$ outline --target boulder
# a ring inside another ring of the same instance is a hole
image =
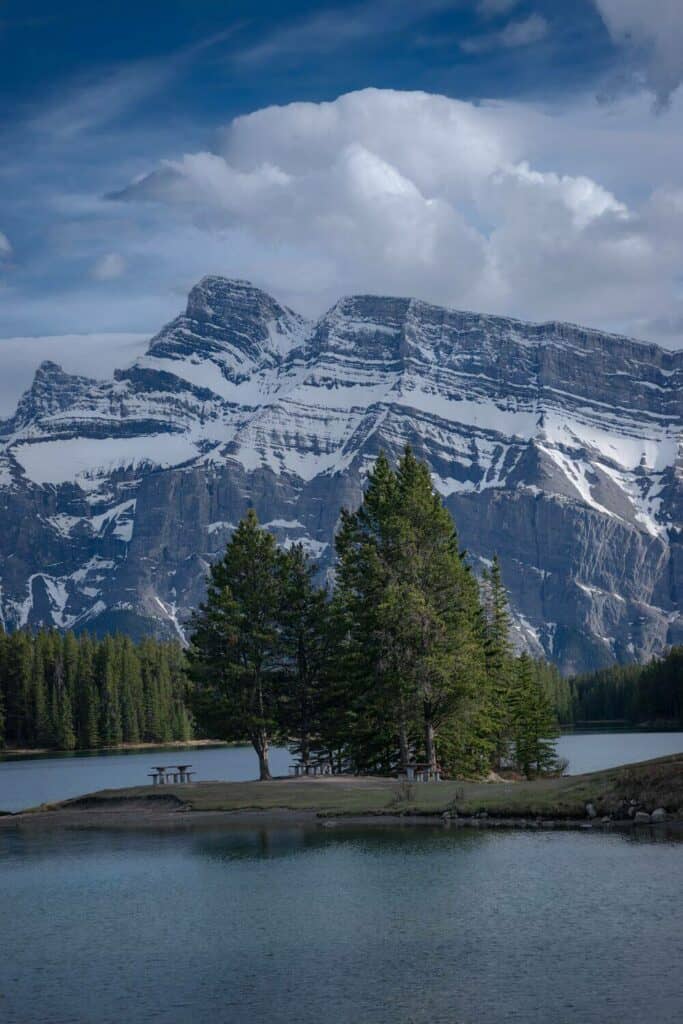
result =
[[[592,819],[597,817],[597,812],[593,803],[588,801],[585,806],[586,816]]]
[[[634,824],[649,824],[651,821],[651,817],[649,813],[645,811],[637,811],[634,816]]]
[[[667,817],[667,813],[665,809],[661,807],[657,807],[652,813],[650,817],[653,823],[658,823],[666,821]]]

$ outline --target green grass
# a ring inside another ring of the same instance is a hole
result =
[[[683,754],[581,776],[503,783],[446,782],[439,784],[409,784],[392,779],[344,777],[315,779],[282,779],[269,782],[211,782],[162,787],[147,786],[103,791],[57,805],[67,808],[111,806],[134,801],[167,801],[171,798],[193,811],[217,811],[286,810],[317,813],[322,816],[407,814],[436,815],[448,811],[468,816],[484,810],[493,817],[584,818],[586,802],[592,802],[599,814],[615,814],[624,800],[635,800],[649,811],[660,806],[683,818]]]

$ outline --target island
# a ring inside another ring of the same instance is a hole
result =
[[[282,823],[319,825],[370,824],[443,825],[448,827],[501,828],[615,828],[662,825],[678,828],[683,825],[683,753],[578,776],[545,777],[526,781],[412,783],[389,777],[338,775],[242,782],[205,781],[174,785],[109,789],[2,817],[0,828],[141,828],[245,825]]]

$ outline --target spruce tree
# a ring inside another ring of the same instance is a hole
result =
[[[99,728],[100,712],[100,706],[99,697],[95,680],[95,654],[93,642],[88,634],[84,634],[79,638],[78,653],[76,706],[77,708],[77,731],[78,745],[80,749],[94,749],[98,747],[100,742]]]
[[[503,583],[500,561],[496,553],[493,559],[490,571],[485,572],[483,583],[485,598],[486,626],[486,666],[488,682],[488,725],[493,745],[493,761],[496,768],[508,762],[512,738],[511,707],[512,687],[516,677],[510,631],[510,620],[507,593]]]
[[[559,732],[551,703],[534,669],[533,660],[524,652],[516,661],[517,677],[512,690],[511,705],[511,718],[515,763],[526,777],[552,770],[558,762],[553,741]]]
[[[278,555],[274,537],[259,526],[255,512],[251,509],[234,532],[223,558],[211,566],[206,600],[194,619],[190,650],[191,673],[196,684],[195,715],[209,734],[229,739],[249,738],[258,756],[260,779],[271,779],[268,757],[270,742],[277,728],[281,701],[281,645],[278,630],[278,615],[281,605]]]
[[[337,540],[339,600],[349,621],[344,656],[358,683],[354,701],[358,723],[372,722],[377,758],[405,764],[409,755],[419,753],[433,769],[454,746],[451,742],[438,751],[438,734],[466,728],[462,713],[465,703],[480,700],[484,681],[484,650],[481,632],[481,608],[477,584],[460,550],[453,521],[433,487],[428,468],[407,448],[394,474],[382,455],[370,475],[364,501],[356,514],[345,513]],[[448,770],[457,770],[456,764],[448,763]]]
[[[32,646],[33,650],[31,673],[31,697],[29,711],[32,722],[32,745],[37,746],[50,745],[53,741],[53,729],[49,711],[46,681],[46,658],[47,634],[42,632],[37,635]]]
[[[282,551],[279,556],[279,583],[280,587],[278,620],[283,663],[283,698],[281,706],[280,721],[287,734],[295,740],[295,747],[303,764],[307,765],[319,738],[322,691],[325,683],[329,652],[328,603],[326,591],[315,584],[316,566],[307,555],[301,544],[295,544],[287,551]]]
[[[98,674],[100,702],[100,717],[99,730],[100,738],[104,746],[108,747],[120,745],[123,740],[118,680],[120,675],[120,667],[118,662],[116,645],[113,637],[107,636],[102,643],[98,652]]]

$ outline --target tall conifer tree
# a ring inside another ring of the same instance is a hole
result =
[[[190,651],[191,669],[196,685],[195,714],[212,735],[240,739],[248,736],[258,756],[260,779],[270,779],[269,748],[273,734],[277,730],[281,698],[281,648],[278,630],[278,615],[280,606],[279,561],[274,537],[259,526],[255,512],[251,509],[234,532],[223,557],[211,567],[206,601],[194,619]]]

